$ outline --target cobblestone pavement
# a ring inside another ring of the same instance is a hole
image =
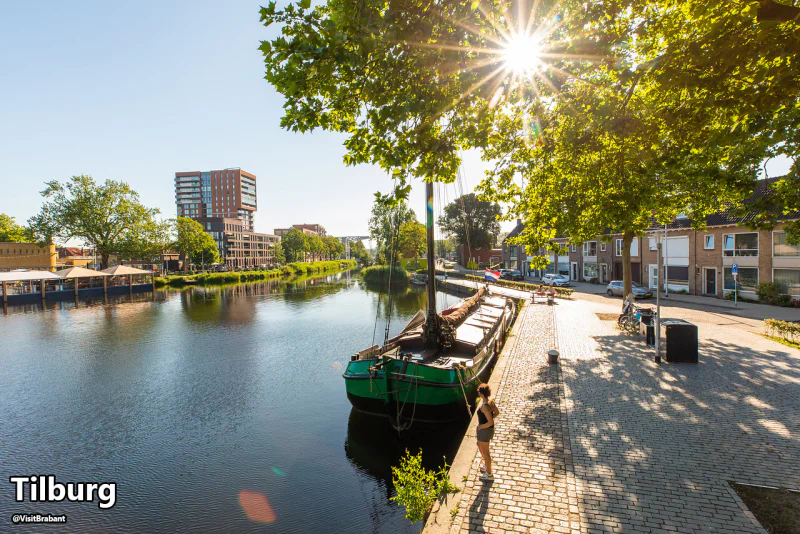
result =
[[[480,454],[473,462],[451,531],[490,532],[548,532],[569,533],[578,526],[577,499],[568,490],[570,483],[569,446],[566,438],[566,420],[562,405],[557,366],[549,366],[546,360],[546,351],[555,347],[553,307],[534,303],[523,308],[518,340],[495,398],[502,413],[496,423],[496,432],[491,444],[496,481],[483,484],[479,479]]]
[[[490,485],[479,482],[479,455],[474,459],[451,532],[535,532],[590,533],[607,532],[764,533],[727,481],[800,488],[800,352],[756,335],[757,323],[723,313],[673,308],[665,316],[686,318],[699,326],[700,364],[654,364],[652,349],[647,348],[640,337],[624,335],[596,314],[618,314],[618,301],[558,301],[556,306],[528,305],[522,312],[517,344],[511,354],[496,398],[502,410],[492,445],[497,480]],[[561,365],[549,366],[544,353],[555,345],[561,351]]]
[[[609,321],[601,321],[595,313],[618,312],[619,303],[606,304],[581,301],[560,302],[555,311],[580,519],[582,532],[725,532],[734,533],[763,532],[729,486],[727,480],[800,489],[800,352],[757,336],[737,318],[694,310],[674,311],[669,316],[685,315],[699,326],[700,364],[654,364],[652,350],[645,350],[642,339],[620,334]]]

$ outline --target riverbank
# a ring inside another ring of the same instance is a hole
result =
[[[354,260],[339,260],[335,261],[309,262],[296,262],[288,264],[281,268],[268,270],[237,272],[205,273],[190,275],[176,275],[164,277],[155,277],[155,288],[167,287],[183,287],[190,284],[215,285],[268,280],[294,275],[331,273],[355,268],[358,263]]]

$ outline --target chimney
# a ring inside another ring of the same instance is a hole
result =
[[[521,221],[520,217],[519,219],[518,217],[516,220],[518,226],[522,224]]]

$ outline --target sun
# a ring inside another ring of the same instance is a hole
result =
[[[542,66],[540,55],[542,51],[540,40],[531,35],[521,34],[511,35],[511,37],[503,47],[502,56],[506,70],[520,76],[524,76],[529,75],[535,71],[539,70]]]

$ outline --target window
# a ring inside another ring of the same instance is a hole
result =
[[[638,238],[636,237],[635,236],[632,240],[631,244],[630,255],[633,256],[637,256],[639,255],[638,244]]]
[[[622,256],[622,248],[623,240],[621,239],[616,239],[615,242],[615,256],[619,256],[618,257]]]
[[[605,241],[601,241],[600,246],[600,251],[605,252],[606,250],[606,243]]]
[[[571,252],[576,252],[576,244],[571,244],[570,246]]]
[[[758,284],[758,268],[746,268],[740,267],[738,270],[738,291],[755,291]],[[724,267],[724,290],[734,290],[734,282],[731,267]]]
[[[796,297],[800,296],[800,269],[773,269],[773,280],[782,294],[787,294]]]
[[[595,263],[585,263],[583,266],[583,271],[584,279],[598,278],[598,265]]]
[[[657,245],[656,238],[652,237],[649,237],[648,240],[649,246],[649,250],[652,251],[656,251],[657,249]]]
[[[774,256],[787,257],[800,257],[800,245],[789,245],[787,242],[787,238],[785,232],[773,232],[773,252]]]
[[[740,234],[723,234],[723,255],[729,257],[742,257],[747,256],[754,257],[758,256],[758,233],[742,233]]]
[[[583,244],[583,256],[597,256],[597,241],[591,241]]]
[[[704,249],[709,250],[714,249],[714,235],[705,235],[704,238]]]

